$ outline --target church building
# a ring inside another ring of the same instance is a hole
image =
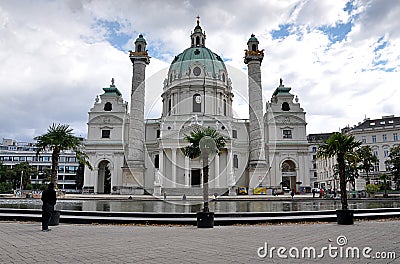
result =
[[[89,110],[88,132],[85,148],[94,170],[85,169],[84,189],[99,193],[128,194],[149,194],[160,195],[165,192],[169,195],[202,195],[202,159],[190,159],[184,155],[183,148],[189,144],[183,138],[196,128],[213,128],[229,139],[221,153],[210,158],[209,177],[210,193],[227,194],[235,194],[238,187],[246,187],[250,194],[276,190],[303,189],[310,186],[311,169],[310,156],[306,134],[305,112],[300,106],[298,98],[289,92],[292,90],[281,81],[264,109],[261,76],[261,65],[265,52],[259,48],[259,42],[253,34],[248,41],[244,56],[244,62],[248,68],[248,85],[249,119],[240,119],[233,116],[232,104],[234,97],[231,80],[223,59],[207,47],[205,34],[198,21],[188,41],[189,47],[173,58],[163,85],[161,117],[157,119],[144,119],[145,90],[153,87],[145,87],[146,66],[150,63],[146,41],[141,34],[135,41],[135,49],[128,54],[133,66],[131,99],[129,104],[123,100],[122,95],[112,80],[111,86],[103,89],[104,93],[97,97],[93,107]]]

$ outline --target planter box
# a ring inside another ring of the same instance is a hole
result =
[[[197,216],[197,227],[200,228],[213,228],[214,224],[214,212],[199,212],[195,215]]]
[[[336,209],[337,217],[337,223],[341,225],[353,225],[354,223],[354,210],[346,210],[338,209],[337,211]]]
[[[50,221],[49,226],[54,226],[59,225],[59,222],[61,211],[57,210],[55,210],[52,214]]]

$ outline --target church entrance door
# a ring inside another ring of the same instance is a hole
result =
[[[191,186],[196,187],[200,187],[201,179],[201,169],[192,169],[191,172]]]
[[[109,167],[109,162],[104,160],[102,161],[101,161],[98,167],[98,193],[106,194],[110,194],[111,192],[111,173]]]

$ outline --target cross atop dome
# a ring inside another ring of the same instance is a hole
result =
[[[197,25],[195,26],[194,31],[191,35],[191,47],[205,47],[205,42],[206,36],[202,29],[200,25],[200,17],[199,15],[195,18],[197,18]]]

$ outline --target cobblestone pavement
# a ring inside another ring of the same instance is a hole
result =
[[[199,229],[193,226],[170,226],[92,225],[63,224],[53,227],[51,232],[41,232],[40,223],[13,222],[0,222],[0,263],[165,263],[400,263],[400,220],[390,220],[388,221],[357,221],[351,226],[340,226],[334,223],[296,224],[241,226],[218,226],[211,229]],[[367,246],[373,250],[366,255],[375,256],[376,252],[388,253],[392,252],[396,253],[396,258],[381,260],[364,258],[362,252]],[[316,256],[320,255],[323,247],[331,248],[331,255],[338,254],[337,258],[329,257],[329,249],[324,251],[324,258],[309,258],[308,253],[312,254],[312,247],[316,248]],[[345,252],[356,252],[355,247],[360,250],[360,258],[345,258]],[[283,259],[278,257],[278,251],[274,249],[272,259],[269,254],[272,247],[284,247],[280,253],[289,258]],[[257,256],[264,254],[265,242],[268,246],[268,255],[264,258]],[[300,259],[294,259],[290,255],[296,255],[296,247],[299,251]],[[301,259],[302,250],[307,257]],[[338,236],[345,236],[338,241]],[[340,258],[340,251],[344,253]]]

